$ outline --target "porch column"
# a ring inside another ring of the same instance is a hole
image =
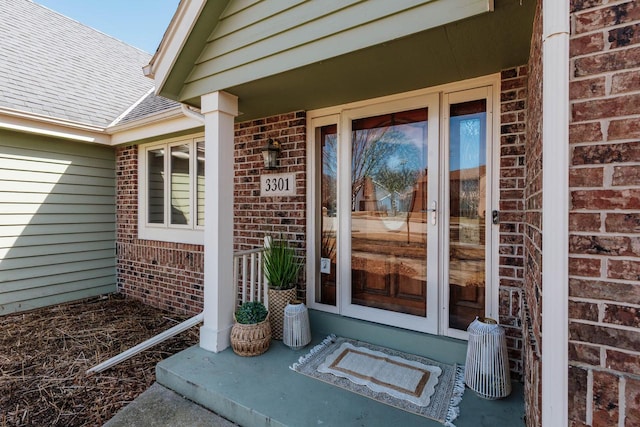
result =
[[[215,92],[201,97],[201,111],[204,116],[205,126],[205,216],[204,247],[204,323],[200,330],[200,345],[203,349],[215,352],[221,351],[229,346],[229,336],[233,318],[234,299],[232,282],[233,272],[233,187],[234,171],[233,167],[234,145],[234,119],[238,113],[236,96],[223,92]]]

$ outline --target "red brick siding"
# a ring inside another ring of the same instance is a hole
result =
[[[203,284],[203,246],[197,245],[163,242],[138,239],[138,146],[125,146],[116,149],[117,170],[117,282],[119,291],[153,306],[181,314],[196,314],[203,310],[202,288]]]
[[[235,169],[234,230],[235,250],[248,249],[262,246],[265,234],[286,238],[297,248],[301,260],[304,255],[306,223],[306,115],[303,111],[235,124]],[[138,150],[136,145],[117,148],[117,186],[118,190],[117,227],[117,270],[119,291],[151,305],[182,314],[196,314],[203,309],[204,246],[138,239]],[[260,175],[264,173],[280,173],[291,172],[296,174],[297,197],[260,197]],[[282,150],[279,157],[280,168],[272,172],[264,171],[261,150],[269,137],[282,142]],[[302,276],[299,284],[305,284]]]
[[[522,309],[524,276],[524,231],[525,227],[524,204],[525,176],[525,134],[528,72],[526,65],[501,71],[501,113],[499,200],[500,219],[499,248],[499,276],[500,280],[499,297],[500,308],[499,321],[505,327],[509,352],[511,369],[516,378],[520,378],[523,373]]]
[[[235,127],[235,156],[234,160],[235,176],[235,197],[234,202],[235,232],[234,241],[236,250],[250,249],[263,246],[265,235],[285,239],[295,248],[300,259],[304,259],[306,243],[306,113],[301,111],[240,123]],[[284,197],[260,197],[260,175],[272,173],[295,173],[297,195]],[[265,170],[261,150],[270,137],[282,144],[279,156],[279,169],[271,171]],[[306,287],[302,270],[298,288],[302,298]]]
[[[640,323],[638,314],[640,303],[640,172],[640,3],[628,0],[598,1],[573,1],[571,5],[571,28],[570,45],[571,65],[570,92],[571,112],[570,135],[570,222],[569,345],[570,377],[569,417],[571,425],[580,426],[640,425]]]
[[[525,149],[525,165],[526,169],[524,202],[525,206],[524,247],[524,302],[523,330],[526,337],[524,341],[525,389],[525,407],[527,426],[541,426],[541,357],[542,313],[541,296],[543,291],[541,274],[542,264],[542,108],[542,60],[541,56],[542,26],[542,10],[541,1],[538,1],[533,28],[532,41],[530,50],[528,92],[527,125]]]

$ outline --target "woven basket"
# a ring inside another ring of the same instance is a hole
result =
[[[279,340],[283,340],[283,326],[284,310],[290,301],[296,300],[297,294],[296,288],[294,288],[283,290],[268,288],[268,300],[269,318],[271,323],[273,339]]]
[[[267,351],[270,345],[271,339],[271,328],[268,316],[264,321],[257,324],[241,324],[236,321],[232,327],[230,338],[233,351],[240,356],[257,356]]]

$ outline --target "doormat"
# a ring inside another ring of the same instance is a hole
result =
[[[452,423],[457,417],[459,413],[458,405],[464,392],[464,367],[444,364],[417,355],[413,355],[367,343],[330,335],[297,362],[290,367],[292,370],[394,407],[428,418],[438,421],[449,427],[455,427]]]

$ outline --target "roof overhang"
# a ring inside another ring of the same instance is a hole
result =
[[[204,46],[207,37],[206,26],[199,19],[201,15],[207,18],[203,21],[216,22],[218,17],[226,7],[229,0],[219,0],[207,2],[207,0],[181,0],[157,50],[149,64],[142,68],[145,75],[155,80],[156,94],[162,93],[166,98],[177,100],[177,94],[171,96],[163,89],[179,58],[187,61],[191,59],[195,61],[190,55],[183,53],[183,49],[187,43]]]
[[[160,95],[194,106],[200,106],[200,96],[220,89],[238,96],[240,115],[237,120],[246,120],[291,111],[314,109],[423,88],[495,73],[503,69],[528,63],[528,58],[535,1],[497,0],[461,0],[403,1],[404,8],[411,2],[438,12],[438,17],[431,17],[427,29],[418,32],[415,27],[404,36],[391,30],[388,40],[374,40],[376,44],[365,46],[350,46],[345,53],[325,58],[305,59],[306,63],[297,63],[292,57],[277,52],[258,61],[247,61],[228,71],[208,75],[195,64],[208,64],[211,70],[219,70],[215,62],[218,56],[228,62],[228,56],[216,50],[216,27],[221,16],[228,15],[230,9],[249,8],[243,3],[232,7],[226,2],[195,0],[195,3],[182,2],[150,67],[155,70],[156,86]],[[446,6],[464,4],[466,14],[462,16]],[[304,47],[308,56],[312,46],[307,42]],[[324,52],[339,52],[334,49],[320,49]],[[404,17],[415,21],[415,16]]]
[[[12,131],[39,135],[47,137],[85,143],[109,146],[114,146],[129,143],[136,143],[201,131],[204,124],[197,118],[197,114],[188,112],[184,108],[178,107],[107,128],[94,127],[35,114],[0,107],[0,128]]]
[[[41,115],[10,109],[0,107],[0,129],[5,129],[19,132],[23,132],[81,142],[105,145],[110,145],[111,140],[110,136],[106,134],[102,128],[85,125]]]
[[[107,131],[111,136],[111,145],[115,146],[130,143],[142,143],[160,138],[166,138],[183,134],[196,132],[203,129],[203,123],[180,107],[147,116],[137,120],[114,126],[108,128]]]

